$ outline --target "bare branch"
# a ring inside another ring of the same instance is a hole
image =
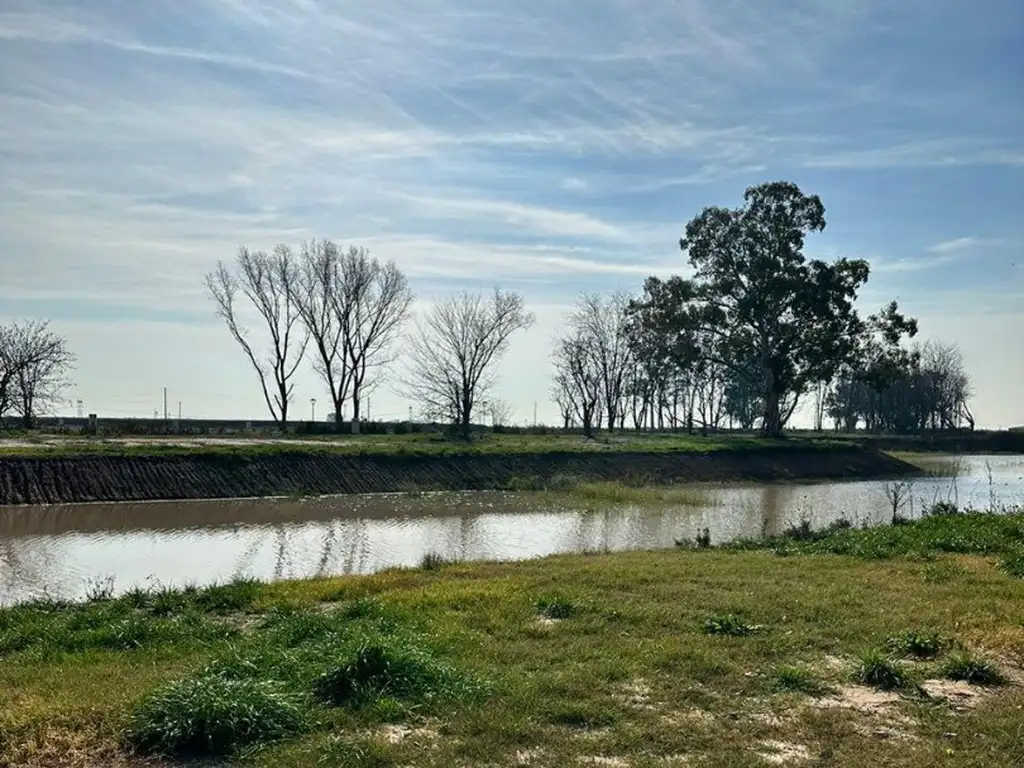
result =
[[[222,262],[218,262],[217,269],[206,276],[206,285],[218,313],[256,371],[266,403],[274,420],[283,429],[287,427],[288,406],[293,392],[292,379],[302,359],[310,337],[309,332],[300,321],[302,316],[296,298],[299,294],[301,278],[297,263],[287,245],[278,245],[271,255],[261,251],[250,252],[244,247],[240,248],[233,271]],[[251,332],[242,325],[237,299],[240,291],[261,319],[268,341],[262,354],[255,350]]]
[[[409,343],[408,370],[404,386],[405,394],[420,403],[427,416],[446,419],[460,426],[464,437],[469,438],[472,415],[477,406],[485,405],[488,392],[494,382],[494,365],[506,351],[511,333],[530,327],[534,321],[533,315],[525,312],[520,294],[496,290],[488,302],[479,294],[464,293],[438,302],[417,329]]]

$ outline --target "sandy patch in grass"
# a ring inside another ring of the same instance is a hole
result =
[[[603,768],[629,768],[630,764],[627,760],[618,757],[600,756],[584,756],[577,759],[581,764],[599,766]]]
[[[795,763],[804,762],[810,759],[810,752],[804,745],[776,740],[761,741],[761,749],[757,752],[766,762],[777,765],[789,765]]]
[[[416,727],[399,724],[387,724],[376,730],[375,734],[390,744],[399,744],[408,741],[423,744],[433,744],[440,738],[437,731],[428,727]]]
[[[902,701],[898,692],[877,690],[869,687],[858,685],[848,685],[840,688],[835,693],[820,698],[809,705],[820,708],[837,708],[848,709],[871,715],[888,714],[892,707]]]
[[[630,682],[622,686],[615,696],[616,700],[624,706],[639,710],[653,710],[657,707],[651,702],[651,688],[644,680],[639,679]]]
[[[930,679],[922,682],[920,687],[930,697],[945,700],[954,710],[965,711],[979,704],[986,696],[992,694],[990,690],[962,681],[958,681],[939,679]]]
[[[694,708],[693,709],[665,712],[660,719],[667,725],[679,728],[713,724],[716,720],[715,716],[711,713],[704,710]]]

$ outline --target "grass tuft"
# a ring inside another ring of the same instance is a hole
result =
[[[133,713],[129,734],[129,742],[142,753],[178,758],[226,756],[246,747],[287,738],[303,731],[308,726],[308,711],[302,699],[283,692],[273,683],[248,679],[228,679],[217,676],[203,676],[175,681],[160,688],[142,700]]]
[[[330,705],[358,707],[373,704],[385,711],[395,705],[381,703],[383,699],[394,701],[419,701],[443,698],[455,699],[471,692],[474,687],[473,682],[423,648],[408,642],[387,642],[381,639],[374,639],[358,646],[343,663],[322,675],[314,681],[313,692],[318,699]]]
[[[751,625],[737,614],[714,614],[704,621],[704,630],[707,635],[744,636],[753,634],[764,629],[758,625]]]
[[[855,679],[862,684],[885,690],[904,687],[909,680],[906,670],[899,662],[895,661],[878,649],[868,648],[858,653],[858,662],[855,671]]]
[[[536,604],[537,611],[543,616],[550,619],[557,620],[569,619],[576,615],[579,609],[577,605],[572,601],[565,597],[546,597],[539,599]]]
[[[245,610],[252,606],[259,594],[260,584],[257,580],[245,578],[239,578],[225,584],[215,584],[207,587],[199,592],[195,599],[195,603],[201,610],[213,613],[227,613]]]
[[[922,659],[934,658],[943,650],[944,642],[938,633],[928,631],[907,630],[887,638],[886,647],[894,654],[902,657],[911,656]]]
[[[420,563],[420,569],[427,571],[433,571],[438,570],[450,564],[450,560],[439,553],[428,551],[422,557]]]
[[[777,667],[773,670],[769,678],[769,687],[772,691],[780,693],[801,693],[813,696],[824,695],[830,691],[830,687],[821,680],[812,672],[804,667],[784,664]]]
[[[1007,680],[996,664],[990,659],[969,650],[960,650],[950,654],[940,668],[941,674],[948,679],[964,681],[972,684],[993,686],[1004,684]]]

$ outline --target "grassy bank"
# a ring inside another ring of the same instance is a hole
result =
[[[287,454],[357,456],[442,456],[617,452],[692,453],[798,449],[807,450],[849,447],[849,442],[820,436],[803,438],[776,440],[747,435],[723,435],[703,437],[699,435],[629,433],[586,439],[578,435],[560,434],[541,435],[483,433],[471,442],[448,438],[440,434],[383,435],[300,437],[217,437],[203,438],[179,437],[87,438],[50,435],[34,435],[0,443],[0,456],[27,457],[124,456],[130,457],[211,455],[260,457]]]
[[[415,491],[502,490],[520,486],[546,488],[563,476],[586,482],[666,485],[705,482],[813,480],[889,477],[918,472],[916,468],[886,454],[854,447],[836,450],[793,443],[782,447],[738,448],[711,452],[627,451],[561,451],[420,455],[380,454],[343,455],[326,452],[269,453],[264,455],[202,453],[161,456],[80,456],[39,458],[0,456],[0,505],[255,497],[282,497]]]
[[[950,515],[888,529],[793,533],[787,539],[722,549],[561,556],[515,564],[446,564],[433,559],[423,568],[352,577],[262,585],[244,581],[203,590],[134,592],[114,600],[97,584],[92,602],[77,605],[43,602],[0,611],[0,764],[44,766],[173,763],[213,753],[234,764],[278,766],[543,766],[768,765],[777,763],[825,766],[1013,766],[1024,761],[1022,664],[1024,660],[1024,582],[1019,564],[1024,541],[1024,515]]]

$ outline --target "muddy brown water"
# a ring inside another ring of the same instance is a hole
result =
[[[550,494],[494,492],[459,492],[357,495],[298,500],[234,500],[8,507],[0,509],[0,603],[12,603],[46,594],[77,599],[87,593],[91,581],[111,578],[118,593],[134,585],[201,585],[245,575],[267,580],[371,572],[387,567],[417,565],[427,551],[458,559],[515,560],[562,552],[664,548],[707,527],[713,542],[777,533],[806,517],[818,528],[843,516],[854,522],[881,523],[890,518],[891,508],[881,481],[708,485],[693,487],[687,504],[610,504]],[[978,508],[1024,505],[1024,456],[971,456],[927,459],[932,468],[946,475],[916,478],[902,515],[915,517],[934,502],[946,500]]]

